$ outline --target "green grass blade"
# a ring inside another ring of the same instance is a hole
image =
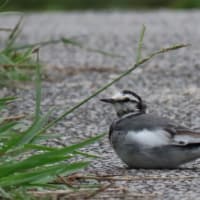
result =
[[[31,151],[54,151],[60,149],[56,147],[50,147],[42,145],[28,144],[26,144],[26,145],[14,148],[14,147],[11,149],[9,149],[9,152],[6,152],[6,155],[10,157],[18,157],[16,156],[21,155],[26,152]],[[0,150],[0,151],[1,152],[3,149]],[[7,144],[4,145],[7,146]],[[1,160],[0,162],[1,164]],[[3,140],[2,141],[3,143]]]
[[[81,49],[83,46],[81,43],[71,39],[67,38],[62,38],[61,41],[65,44],[69,44],[80,47]]]
[[[138,47],[137,52],[136,63],[139,63],[141,59],[142,55],[141,53],[142,51],[143,41],[146,28],[144,24],[142,27],[142,29],[140,35]]]
[[[37,144],[43,141],[46,141],[52,139],[60,138],[62,136],[60,134],[52,133],[47,133],[49,134],[44,134],[36,135],[38,136],[32,139],[32,144]]]
[[[15,26],[13,30],[8,37],[6,49],[9,50],[10,48],[15,42],[21,30],[20,31],[20,27],[22,23],[23,17],[21,16],[19,20]]]
[[[65,44],[70,44],[76,46],[89,52],[92,52],[101,54],[105,56],[114,57],[124,57],[124,56],[116,54],[109,52],[103,51],[105,50],[96,49],[84,46],[84,45],[79,42],[69,39],[65,38],[62,38],[62,42]]]
[[[41,112],[40,108],[41,104],[41,67],[39,63],[39,52],[37,52],[37,58],[36,73],[36,79],[35,83],[36,87],[35,85],[36,89],[36,99],[35,114],[35,120],[37,121],[39,118]]]
[[[20,63],[24,63],[32,60],[30,59],[32,55],[34,49],[33,48],[29,48],[24,52],[20,52],[16,58],[15,61],[15,63],[20,64]],[[28,66],[28,63],[27,64]]]
[[[0,179],[9,175],[10,174],[22,172],[28,169],[32,169],[36,167],[38,167],[44,165],[56,163],[62,161],[67,160],[67,158],[71,158],[71,156],[59,155],[54,155],[51,157],[50,155],[40,154],[39,155],[35,155],[28,158],[22,161],[15,162],[11,162],[3,163],[3,165],[0,165],[1,174],[0,175]]]
[[[21,50],[29,48],[33,48],[37,46],[43,47],[47,45],[56,44],[61,43],[74,45],[80,47],[83,45],[75,40],[73,39],[75,38],[61,38],[59,39],[52,40],[37,42],[38,43],[28,44],[17,46],[15,46],[11,47],[11,50]]]
[[[5,98],[0,98],[0,103],[6,103],[11,102],[17,99],[17,97],[3,97]]]
[[[40,178],[33,182],[31,183],[34,184],[40,184],[38,183],[42,184],[47,183],[51,181],[56,180],[54,179],[58,176],[65,176],[75,172],[78,170],[82,170],[80,169],[87,167],[90,163],[91,162],[83,161],[79,161],[81,162],[76,162],[68,164],[67,163],[63,164],[58,164],[56,168],[53,169],[55,170],[51,170],[47,173],[48,175],[49,176],[45,176],[43,175],[44,178]]]
[[[2,109],[8,104],[12,102],[17,98],[15,97],[7,97],[3,98],[0,98],[0,111]]]
[[[77,151],[73,151],[73,154],[77,154],[85,157],[92,158],[100,158],[101,156],[96,155],[88,153],[82,152],[83,151],[79,151],[75,150]]]
[[[31,44],[27,44],[18,46],[14,46],[10,49],[12,50],[16,50],[14,51],[21,50],[29,48],[34,48],[38,46],[43,47],[47,45],[53,44],[57,44],[62,42],[62,39],[58,39],[56,40],[52,40],[40,42],[35,43]]]
[[[28,48],[33,48],[37,46],[43,47],[44,46],[52,44],[57,44],[62,42],[63,44],[68,45],[72,45],[84,50],[89,51],[87,52],[92,52],[101,54],[105,56],[114,57],[124,57],[124,56],[116,54],[109,52],[103,51],[105,50],[96,49],[88,47],[87,47],[81,43],[76,41],[74,38],[64,38],[63,36],[63,38],[55,40],[51,40],[43,42],[40,42],[32,44],[28,44],[20,46],[12,47],[9,49],[14,50],[20,50]]]
[[[126,57],[118,54],[116,54],[102,50],[89,47],[84,47],[82,48],[89,52],[102,54],[102,55],[110,57],[114,57],[113,58],[115,57],[119,57],[124,58]]]
[[[15,65],[15,64],[11,59],[10,57],[3,53],[0,53],[0,65],[8,65],[6,64],[11,65]]]
[[[42,145],[32,144],[28,144],[24,145],[25,150],[26,149],[33,150],[48,151],[54,151],[60,149],[57,147],[51,147]]]
[[[43,129],[43,128],[47,123],[50,116],[54,109],[54,108],[51,110],[45,115],[41,117],[38,117],[38,115],[36,120],[30,128],[24,132],[24,136],[21,140],[18,145],[22,145],[27,144],[33,141],[37,138],[39,134],[38,133],[42,134],[47,129]]]
[[[2,147],[0,150],[0,154],[4,155],[6,152],[12,149],[15,149],[17,146],[19,142],[23,136],[22,134],[17,134],[16,132],[14,135],[12,131],[11,134],[7,133],[8,136],[9,134],[9,138],[6,142],[5,140]]]
[[[0,135],[5,132],[9,130],[11,130],[11,128],[12,128],[18,123],[13,121],[11,122],[0,124]]]
[[[18,173],[10,175],[6,177],[0,179],[0,186],[3,187],[7,187],[20,185],[20,186],[24,185],[26,186],[29,184],[36,184],[47,183],[55,179],[57,176],[62,175],[66,175],[81,169],[87,166],[88,166],[89,162],[75,162],[77,163],[67,164],[59,164],[51,166],[39,168],[37,168],[32,171],[27,172],[23,173]]]

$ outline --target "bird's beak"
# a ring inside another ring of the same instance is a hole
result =
[[[106,103],[114,103],[114,100],[111,98],[103,98],[105,99],[100,99],[100,101],[102,101]]]

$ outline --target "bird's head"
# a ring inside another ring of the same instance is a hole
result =
[[[107,98],[101,99],[101,101],[112,104],[114,107],[119,118],[127,114],[135,114],[145,113],[146,111],[146,104],[145,104],[140,96],[133,92],[128,90],[124,90],[123,92],[117,93],[111,97],[109,98]]]

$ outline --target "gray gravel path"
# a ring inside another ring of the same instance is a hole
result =
[[[59,108],[55,115],[62,113],[63,108],[72,106],[91,93],[105,83],[111,80],[129,67],[135,61],[135,51],[142,23],[146,25],[147,29],[144,41],[143,55],[145,55],[157,49],[178,43],[189,43],[193,46],[178,51],[159,56],[116,84],[101,95],[105,96],[116,90],[123,89],[130,89],[136,91],[147,101],[150,110],[173,119],[181,124],[200,130],[200,118],[199,114],[200,108],[200,46],[200,11],[181,11],[177,12],[161,10],[153,12],[110,12],[58,13],[26,14],[23,30],[18,42],[23,45],[29,42],[35,42],[62,37],[76,37],[78,41],[92,48],[97,48],[125,56],[125,58],[114,58],[106,57],[96,53],[90,53],[72,46],[50,45],[41,49],[41,59],[46,64],[48,80],[43,82],[43,109],[47,110],[51,105],[55,105]],[[152,199],[181,200],[200,199],[200,160],[188,164],[177,170],[127,170],[115,155],[108,142],[107,137],[98,143],[91,146],[87,151],[94,152],[103,157],[95,161],[86,171],[103,174],[116,174],[124,176],[140,177],[140,180],[124,181],[119,181],[114,184],[126,187],[126,192],[121,191],[102,194],[97,198],[106,199]],[[60,142],[67,144],[95,134],[107,131],[110,124],[115,116],[112,109],[99,102],[98,98],[95,98],[58,124],[54,132],[61,135]],[[12,111],[30,114],[34,110],[33,89],[29,84],[13,90],[4,88],[0,91],[1,96],[14,92],[23,99]],[[13,16],[0,16],[0,26],[13,27],[19,17]],[[162,177],[170,177],[166,179],[144,179],[149,176]],[[0,45],[6,35],[0,33]]]

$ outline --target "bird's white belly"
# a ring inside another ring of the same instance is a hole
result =
[[[168,133],[165,131],[160,129],[152,130],[142,129],[144,130],[136,131],[129,131],[125,139],[126,140],[125,143],[129,144],[134,143],[132,144],[136,143],[139,145],[150,147],[155,147],[169,144],[170,140],[170,138],[169,133]]]

